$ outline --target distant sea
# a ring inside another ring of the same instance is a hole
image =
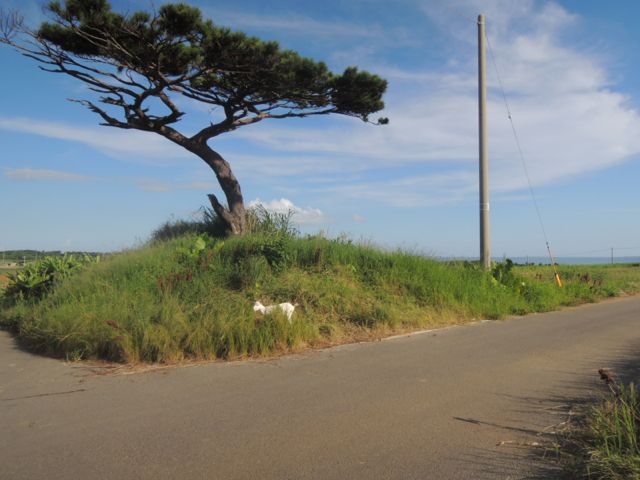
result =
[[[556,262],[561,265],[582,265],[605,264],[611,264],[612,260],[610,256],[608,257],[556,257]],[[551,264],[549,257],[507,257],[505,258],[510,258],[514,263],[519,264],[533,263],[534,264]],[[627,256],[615,257],[614,255],[613,263],[618,264],[633,264],[640,263],[640,256]],[[466,257],[446,257],[441,260],[457,260],[478,261],[478,258]],[[493,257],[493,262],[499,262],[504,261],[505,257]]]

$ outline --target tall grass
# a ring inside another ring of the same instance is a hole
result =
[[[206,234],[213,238],[223,239],[228,236],[225,224],[211,207],[201,207],[195,217],[189,220],[179,219],[167,221],[153,231],[150,237],[150,242],[161,242],[181,237],[187,235],[197,235]],[[292,220],[293,212],[281,213],[269,211],[261,205],[250,208],[246,211],[247,233],[252,234],[294,236],[299,233],[293,225]]]
[[[551,271],[517,271],[510,267],[499,275],[483,271],[475,264],[460,262],[442,262],[401,252],[385,252],[367,245],[357,245],[345,239],[327,239],[320,236],[300,237],[285,216],[257,218],[253,234],[225,239],[192,233],[162,241],[157,238],[144,248],[115,255],[97,264],[90,264],[74,276],[62,280],[42,300],[26,299],[6,302],[0,313],[0,322],[13,329],[24,342],[36,350],[70,358],[99,358],[123,362],[172,362],[184,359],[238,358],[383,336],[389,333],[460,322],[476,318],[500,318],[508,315],[547,310],[581,301],[591,301],[606,295],[607,280],[596,286],[569,278],[565,290],[555,287]],[[255,299],[267,304],[290,302],[298,304],[291,323],[281,314],[262,316],[251,309]]]
[[[637,387],[632,382],[627,386],[621,384],[609,397],[598,405],[593,407],[588,416],[587,425],[587,451],[588,457],[587,472],[591,479],[614,480],[640,479],[640,449],[639,445],[640,421],[640,404]]]
[[[572,478],[582,478],[590,480],[640,480],[640,398],[637,386],[633,382],[627,385],[613,381],[609,373],[605,373],[601,370],[601,376],[607,383],[609,391],[601,400],[589,406],[586,410],[561,436],[561,452],[567,474]]]

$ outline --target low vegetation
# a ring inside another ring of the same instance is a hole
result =
[[[26,299],[41,299],[52,290],[54,284],[70,276],[77,270],[87,263],[100,261],[100,256],[91,256],[87,254],[77,255],[70,254],[59,256],[47,256],[39,261],[29,263],[23,268],[8,275],[8,284],[3,295],[10,301],[14,301]]]
[[[120,362],[173,362],[188,359],[238,358],[382,337],[389,334],[485,318],[496,319],[510,315],[544,311],[640,290],[640,269],[626,269],[624,275],[609,276],[607,268],[569,269],[560,273],[565,276],[565,289],[556,287],[550,267],[516,267],[509,261],[497,265],[492,272],[485,272],[472,262],[443,262],[398,251],[386,252],[369,245],[358,245],[345,238],[329,239],[319,236],[301,236],[291,227],[290,218],[256,211],[249,220],[251,234],[225,239],[215,238],[215,217],[192,226],[164,224],[145,247],[81,264],[69,275],[53,275],[50,282],[35,291],[18,287],[19,279],[14,276],[4,295],[0,323],[14,331],[24,344],[35,350],[74,359],[102,359]],[[267,305],[284,302],[297,303],[291,324],[281,312],[263,316],[252,309],[255,299]]]
[[[560,439],[560,457],[564,464],[568,477],[574,479],[603,480],[640,480],[640,392],[634,383],[625,384],[617,382],[608,371],[601,370],[600,374],[607,384],[609,392],[598,401],[588,406],[582,414],[573,419],[562,433]]]

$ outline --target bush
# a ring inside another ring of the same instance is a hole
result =
[[[18,272],[10,274],[8,284],[4,294],[6,298],[12,301],[16,301],[20,299],[40,299],[52,290],[55,284],[61,280],[68,277],[85,264],[91,262],[98,262],[100,257],[64,255],[59,257],[45,257],[40,260],[30,264]]]
[[[213,209],[209,207],[200,207],[199,218],[192,220],[180,219],[166,222],[152,232],[150,239],[152,243],[170,240],[189,235],[199,235],[206,234],[213,238],[223,239],[228,236],[225,224],[220,219]],[[268,236],[294,237],[299,233],[293,225],[292,220],[293,212],[282,213],[270,212],[262,206],[257,206],[246,210],[247,234],[260,234]]]
[[[226,235],[226,228],[224,224],[210,207],[201,207],[199,213],[200,218],[193,220],[186,220],[180,219],[166,222],[152,232],[150,239],[151,243],[166,241],[189,235],[197,235],[206,234],[214,238],[224,238]]]

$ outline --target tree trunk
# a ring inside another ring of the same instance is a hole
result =
[[[199,143],[193,143],[185,146],[192,152],[204,160],[214,172],[227,201],[227,206],[222,205],[214,194],[209,194],[208,197],[213,209],[220,218],[226,225],[228,234],[235,235],[240,235],[246,233],[246,213],[242,194],[239,182],[234,175],[229,164],[222,156],[205,144]]]

